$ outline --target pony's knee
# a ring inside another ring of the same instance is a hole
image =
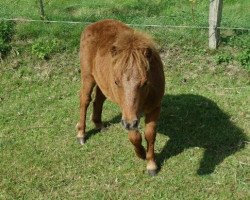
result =
[[[145,139],[148,141],[146,142],[153,143],[155,142],[156,135],[156,132],[153,130],[149,130],[151,131],[146,131],[145,134]]]
[[[89,95],[85,96],[82,96],[81,98],[80,105],[86,107],[88,107],[92,99],[91,100],[91,96],[87,96]]]
[[[142,139],[141,134],[139,132],[135,131],[130,131],[132,132],[129,132],[128,136],[130,141],[131,141],[132,144],[136,146],[141,145]]]
[[[134,146],[135,151],[137,156],[142,159],[145,159],[146,157],[146,153],[144,148],[141,143],[142,142],[142,138],[140,133],[137,131],[133,131],[131,132],[130,130],[129,135],[129,139]]]

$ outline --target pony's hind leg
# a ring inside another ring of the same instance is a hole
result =
[[[106,99],[106,98],[103,94],[99,87],[97,86],[96,85],[95,92],[95,98],[93,104],[93,109],[92,120],[95,125],[96,128],[99,129],[103,129],[104,127],[101,119],[103,104]]]
[[[147,169],[148,173],[152,176],[155,176],[157,172],[157,166],[155,160],[154,146],[156,135],[156,121],[158,120],[160,111],[160,107],[158,107],[150,113],[146,115],[145,121],[146,125],[145,132],[145,136],[147,143],[146,160],[147,158]]]
[[[76,126],[77,130],[77,138],[80,144],[84,144],[85,140],[86,119],[86,117],[87,109],[89,105],[89,104],[91,101],[91,94],[95,85],[95,82],[93,77],[91,76],[89,76],[84,78],[84,83],[80,92],[80,119]]]

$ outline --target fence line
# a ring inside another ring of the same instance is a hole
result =
[[[19,18],[14,19],[4,18],[0,18],[0,22],[1,20],[6,21],[11,21],[28,22],[35,22],[52,23],[57,23],[74,24],[90,24],[94,22],[87,22],[73,21],[69,21],[51,20],[44,20],[26,19],[17,19]],[[148,27],[165,28],[181,28],[198,29],[209,29],[209,27],[203,26],[197,26],[179,25],[153,25],[155,24],[150,25],[144,24],[128,24],[126,25],[137,27]],[[225,30],[243,30],[250,31],[250,28],[242,27],[217,27],[218,29]]]

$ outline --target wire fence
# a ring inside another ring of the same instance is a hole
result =
[[[83,24],[87,25],[93,23],[93,22],[75,21],[54,20],[44,20],[30,19],[12,18],[14,19],[6,18],[0,18],[0,21],[6,21],[25,22],[29,22],[48,23],[53,23],[72,24]],[[197,29],[209,29],[209,27],[207,26],[198,26],[180,25],[166,25],[148,24],[133,24],[128,23],[127,25],[129,26],[138,27],[143,27],[162,28],[178,28]],[[217,27],[218,29],[225,30],[237,30],[250,31],[250,28],[244,27]]]

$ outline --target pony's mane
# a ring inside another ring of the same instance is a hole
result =
[[[148,36],[142,33],[135,31],[126,31],[124,32],[119,34],[116,39],[115,44],[114,42],[113,46],[115,49],[116,54],[114,57],[114,68],[115,72],[118,77],[116,78],[121,78],[122,74],[125,73],[132,74],[134,67],[137,67],[139,74],[141,79],[146,79],[147,73],[149,69],[149,62],[148,53],[153,53],[154,49],[155,51],[155,46],[152,39]]]

